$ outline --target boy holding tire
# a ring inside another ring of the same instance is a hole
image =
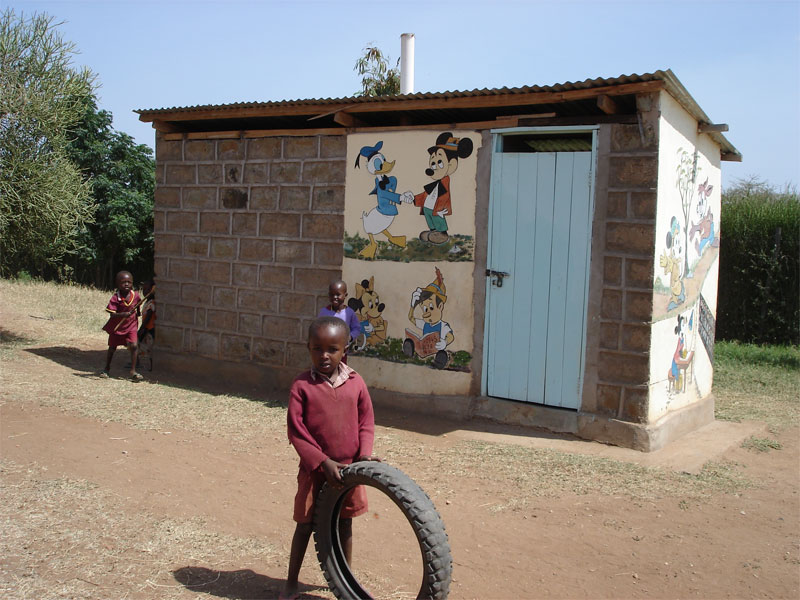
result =
[[[334,317],[321,317],[312,322],[308,334],[308,348],[313,368],[297,376],[291,388],[287,415],[288,437],[300,457],[297,492],[295,497],[293,517],[297,524],[292,541],[287,580],[281,598],[296,598],[299,572],[313,528],[312,524],[315,499],[324,482],[334,486],[341,486],[340,469],[353,462],[379,459],[372,454],[374,435],[374,415],[370,396],[365,383],[358,373],[341,361],[350,337],[350,329],[341,319]],[[367,512],[366,492],[363,486],[357,486],[347,495],[340,513],[339,535],[346,559],[350,564],[352,556],[352,518]]]

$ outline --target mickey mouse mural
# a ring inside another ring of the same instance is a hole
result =
[[[450,177],[458,168],[459,160],[471,156],[473,149],[473,141],[467,137],[457,138],[450,132],[443,132],[438,136],[434,145],[428,148],[429,160],[429,166],[424,172],[433,181],[423,187],[423,192],[413,195],[413,202],[415,206],[420,207],[420,214],[424,216],[428,229],[420,233],[419,240],[433,244],[443,244],[449,240],[448,227],[446,217],[453,213],[450,189]]]

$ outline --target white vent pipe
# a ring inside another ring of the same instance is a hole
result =
[[[415,37],[413,33],[405,33],[401,35],[401,57],[400,80],[401,94],[414,94],[414,53]]]

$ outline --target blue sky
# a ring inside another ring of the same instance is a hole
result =
[[[24,13],[46,12],[65,24],[59,29],[81,52],[75,63],[88,66],[98,75],[100,106],[113,112],[115,128],[152,147],[155,135],[150,125],[139,122],[133,109],[256,101],[350,96],[359,89],[359,79],[352,67],[366,45],[375,44],[394,59],[399,57],[401,32],[415,33],[416,45],[415,91],[425,92],[558,83],[671,68],[713,122],[731,125],[726,137],[744,154],[744,163],[723,163],[723,185],[754,174],[779,187],[800,181],[800,0],[669,0],[585,1],[459,0],[418,1],[244,0],[50,0],[3,0],[2,5]]]

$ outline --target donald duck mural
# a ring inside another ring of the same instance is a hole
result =
[[[362,212],[363,227],[369,238],[369,243],[358,255],[364,258],[370,259],[374,258],[378,247],[374,236],[378,234],[384,234],[389,242],[401,248],[406,247],[406,236],[395,236],[390,233],[389,229],[398,213],[397,205],[403,202],[409,203],[413,201],[413,194],[407,192],[401,195],[396,192],[398,178],[388,175],[394,167],[396,161],[387,161],[385,156],[380,152],[384,141],[379,141],[373,146],[362,146],[356,159],[355,167],[360,169],[360,162],[362,158],[366,160],[366,168],[369,173],[375,176],[374,186],[369,195],[375,195],[377,199],[377,205],[368,212]]]

